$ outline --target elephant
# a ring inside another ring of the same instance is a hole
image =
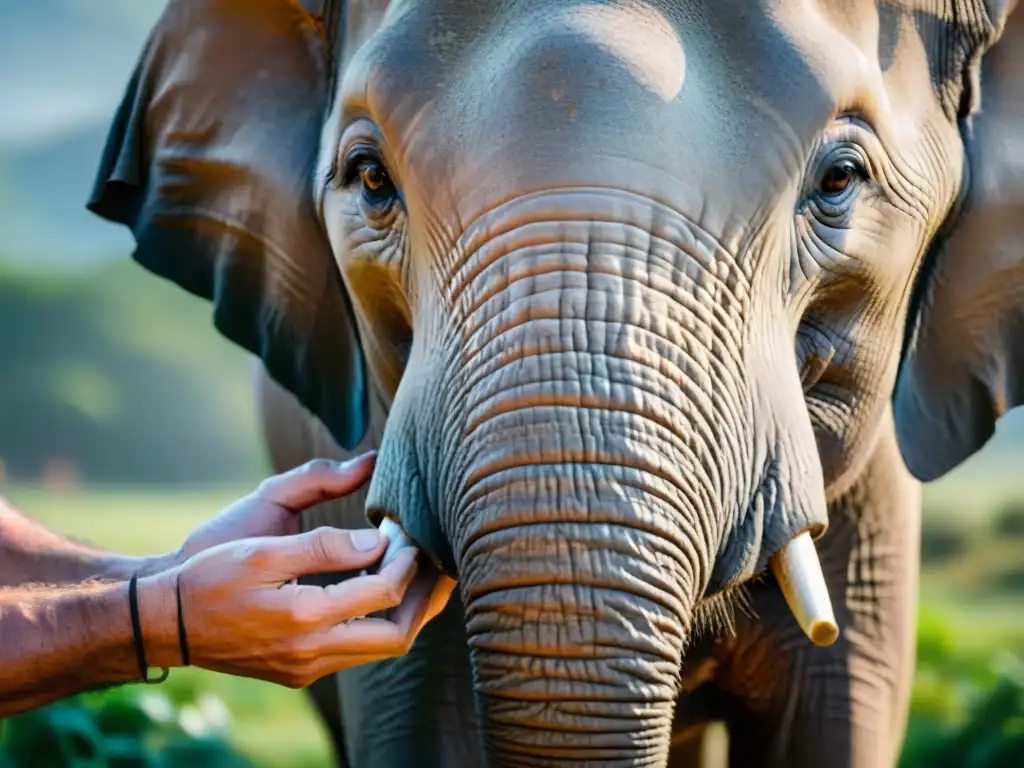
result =
[[[132,231],[142,267],[211,302],[214,328],[257,358],[255,389],[267,447],[274,467],[377,449],[376,471],[365,490],[308,515],[305,526],[395,524],[420,549],[428,571],[458,580],[456,594],[402,656],[345,671],[310,687],[343,766],[699,766],[710,722],[726,725],[730,766],[894,766],[900,746],[913,674],[921,483],[940,477],[984,446],[1001,415],[1023,400],[1024,270],[1019,225],[1024,178],[1013,137],[1022,119],[1024,24],[1013,0],[712,0],[170,0],[144,47],[111,127],[87,208]],[[814,604],[799,584],[824,585],[828,600]]]

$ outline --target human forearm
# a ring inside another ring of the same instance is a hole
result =
[[[125,580],[134,574],[145,576],[160,572],[172,566],[178,559],[176,554],[142,558],[117,555],[83,543],[71,541],[51,531],[39,523],[21,514],[5,500],[0,499],[0,587],[35,584],[65,585],[94,579]]]
[[[84,690],[139,679],[126,582],[85,583],[67,588],[39,587],[0,589],[0,718],[8,717]],[[165,575],[139,580],[139,612],[148,664],[153,667],[179,664],[173,585]]]

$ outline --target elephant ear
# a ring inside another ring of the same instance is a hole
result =
[[[351,307],[317,210],[313,189],[323,123],[331,95],[333,20],[340,13],[335,3],[288,0],[170,0],[145,46],[113,122],[88,209],[102,217],[131,228],[137,246],[133,256],[143,267],[212,302],[214,326],[227,338],[261,357],[270,375],[324,422],[343,448],[356,446],[366,430],[367,408],[364,363]]]
[[[952,224],[938,240],[924,263],[911,303],[910,323],[893,403],[899,446],[910,472],[923,482],[938,479],[982,448],[994,433],[997,419],[1024,400],[1024,10],[1013,10],[1018,0],[988,0],[989,39],[972,62],[974,71],[968,73],[967,97],[975,101],[960,119],[966,154],[964,191]]]

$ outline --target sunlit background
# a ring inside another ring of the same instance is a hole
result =
[[[0,490],[23,510],[62,531],[126,553],[152,553],[176,547],[195,523],[247,490],[269,471],[256,428],[250,382],[252,358],[215,334],[208,306],[130,262],[130,234],[89,214],[84,207],[112,115],[144,40],[163,5],[162,0],[5,0],[0,3]],[[1024,415],[1010,414],[989,447],[949,477],[925,489],[919,664],[904,765],[1024,766]],[[223,735],[258,766],[327,766],[326,740],[303,694],[262,683],[175,670],[167,684],[145,692],[147,719],[201,738]],[[948,762],[936,762],[936,745],[943,746]],[[57,717],[44,727],[70,728]]]

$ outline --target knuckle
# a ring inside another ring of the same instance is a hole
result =
[[[287,673],[284,677],[282,683],[287,687],[293,689],[302,689],[308,686],[309,683],[303,675],[295,673]]]
[[[301,629],[305,629],[318,623],[320,619],[320,612],[318,608],[309,604],[307,601],[298,601],[288,609],[287,621],[294,627]],[[300,641],[294,639],[289,646],[289,652],[292,657],[302,655],[304,649]]]
[[[301,667],[315,661],[318,655],[315,648],[308,643],[297,639],[292,641],[288,649],[288,656],[290,664],[294,667]]]
[[[394,608],[400,605],[402,601],[402,596],[400,587],[392,582],[384,580],[380,580],[376,589],[379,603],[388,608]]]
[[[242,566],[247,569],[258,570],[263,570],[268,567],[270,560],[270,556],[267,551],[254,545],[244,545],[240,554],[239,560]]]
[[[310,534],[310,545],[311,555],[316,562],[331,563],[344,554],[347,537],[338,530],[324,526],[314,529]]]
[[[412,647],[413,638],[407,637],[405,633],[397,632],[380,646],[379,652],[390,657],[400,657],[406,655]]]
[[[275,476],[263,480],[259,483],[251,495],[252,496],[258,498],[266,498],[273,495],[274,492],[279,483],[279,478]]]

